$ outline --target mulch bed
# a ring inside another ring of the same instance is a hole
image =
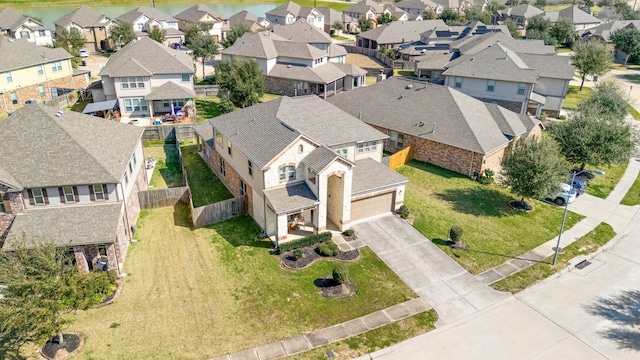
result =
[[[70,333],[63,333],[63,340],[64,338],[63,344],[58,344],[57,340],[57,336],[47,341],[47,343],[41,348],[40,353],[44,358],[59,360],[66,359],[79,349],[82,344],[82,340],[80,336],[76,334]]]
[[[347,236],[343,233],[341,233],[341,235],[345,241],[350,242],[348,241],[353,241],[359,239],[358,235],[355,233],[351,236]]]
[[[103,302],[95,306],[96,308],[106,306],[112,304],[118,297],[121,291],[124,284],[124,283],[123,279],[119,279],[115,281],[116,287],[116,289],[108,296],[103,300]]]
[[[341,298],[348,297],[354,295],[357,291],[357,289],[351,280],[347,280],[344,284],[337,284],[330,276],[329,278],[317,279],[314,284],[319,288],[321,293],[323,297],[332,298]]]
[[[293,250],[280,255],[280,260],[284,267],[291,269],[302,269],[310,265],[314,262],[321,259],[326,259],[344,261],[346,262],[355,260],[359,257],[360,253],[357,249],[349,251],[340,251],[337,256],[327,257],[321,255],[317,253],[316,248],[318,246],[309,246],[301,249],[303,254],[302,258],[295,260],[293,256]]]

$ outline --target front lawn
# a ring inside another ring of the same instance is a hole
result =
[[[390,269],[367,248],[363,248],[359,261],[347,264],[351,279],[358,288],[357,295],[343,299],[322,298],[313,281],[331,274],[333,262],[320,260],[304,270],[292,271],[281,268],[277,256],[270,255],[271,242],[260,237],[260,229],[251,218],[244,216],[199,229],[192,229],[187,206],[177,206],[143,211],[137,226],[136,236],[139,241],[130,245],[125,265],[125,287],[116,302],[109,306],[75,313],[69,316],[75,321],[68,330],[81,333],[86,340],[78,358],[105,359],[206,359],[291,337],[353,319],[410,299],[417,297]]]
[[[169,144],[149,142],[145,144],[143,149],[145,160],[151,156],[156,162],[149,186],[149,190],[162,189],[185,186],[185,184],[180,165],[177,149],[175,144]]]
[[[640,173],[638,176],[631,187],[628,191],[627,193],[621,201],[620,204],[629,206],[640,205]]]
[[[579,86],[570,85],[566,96],[562,104],[562,108],[573,110],[577,110],[581,102],[591,97],[593,90],[590,88],[585,86],[580,92]]]
[[[591,195],[605,199],[613,190],[624,174],[628,166],[628,162],[624,162],[622,165],[601,166],[595,167],[587,165],[585,168],[590,169],[596,169],[604,171],[606,175],[596,175],[594,179],[589,180],[586,192]]]
[[[623,75],[624,78],[628,80],[630,80],[636,82],[640,82],[640,74],[633,74],[629,75]]]
[[[412,160],[409,164],[398,168],[398,172],[410,179],[405,191],[405,203],[415,216],[414,227],[474,275],[499,265],[512,258],[523,254],[528,251],[557,236],[562,218],[563,208],[535,200],[528,200],[535,208],[531,213],[521,213],[509,208],[508,202],[516,198],[504,188],[496,185],[486,186],[459,174],[428,164]],[[464,232],[464,240],[469,248],[465,251],[451,250],[446,244],[450,228],[455,225],[462,227]],[[571,212],[567,214],[566,230],[584,217]]]
[[[191,139],[186,140],[187,145],[181,146],[182,155],[185,169],[187,173],[187,179],[191,194],[194,208],[214,203],[232,198],[233,196],[223,183],[213,172],[202,158],[197,151],[197,145],[193,144]]]

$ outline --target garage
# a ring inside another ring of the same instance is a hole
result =
[[[382,194],[354,201],[351,202],[351,222],[387,213],[393,211],[395,200],[395,191]]]

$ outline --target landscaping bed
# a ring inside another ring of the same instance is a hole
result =
[[[296,260],[293,254],[293,250],[280,255],[280,261],[285,268],[292,269],[302,269],[314,263],[315,261],[324,259],[328,260],[349,261],[354,261],[359,257],[360,253],[357,249],[349,251],[340,251],[337,256],[326,257],[319,254],[316,246],[308,246],[301,249],[302,253],[302,257]]]

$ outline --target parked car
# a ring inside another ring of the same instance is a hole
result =
[[[560,206],[564,206],[568,203],[572,203],[577,198],[577,193],[576,189],[565,183],[561,183],[561,191],[556,194],[554,198],[548,198],[546,199],[552,201],[556,204]]]
[[[582,194],[586,191],[587,185],[587,180],[584,178],[576,176],[573,181],[572,186],[577,192],[577,196]]]
[[[166,114],[162,115],[162,121],[165,122],[174,122],[177,120],[178,116],[173,114]]]
[[[82,50],[79,50],[79,57],[84,58],[90,57],[89,56],[88,52],[84,49],[80,49]]]

